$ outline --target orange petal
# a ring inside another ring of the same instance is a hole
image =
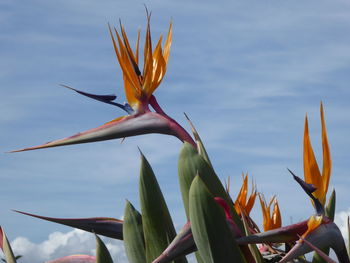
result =
[[[129,73],[130,69],[127,65],[125,61],[125,54],[124,57],[122,52],[123,48],[123,45],[120,46],[120,52],[118,48],[110,26],[109,25],[109,30],[112,41],[117,58],[123,72],[124,83],[124,87],[127,99],[130,105],[134,105],[137,100],[135,96],[135,90],[137,89],[137,85],[134,77],[134,82],[132,77]],[[126,79],[128,83],[126,85]],[[118,37],[118,33],[116,32],[116,33]]]
[[[136,61],[137,61],[135,56],[131,48],[126,34],[124,29],[123,25],[119,25],[121,26],[121,31],[124,44],[126,49],[129,56],[129,58],[133,64],[134,63],[137,64]]]
[[[274,206],[272,214],[273,229],[275,229],[281,227],[282,223],[281,215],[278,203],[276,198],[274,198]]]
[[[307,231],[301,236],[304,238],[310,233],[315,230],[315,229],[321,225],[323,218],[323,216],[314,216],[314,215],[310,217],[307,223],[308,228]]]
[[[117,37],[121,56],[123,67],[121,64],[123,71],[123,72],[128,78],[133,87],[133,90],[131,90],[136,98],[140,98],[141,92],[141,88],[140,90],[141,85],[140,80],[135,70],[134,66],[130,60],[130,58],[127,49],[124,45],[116,29],[114,29],[115,33]]]
[[[304,137],[304,157],[303,155],[304,162],[304,177],[306,182],[310,184],[313,184],[317,189],[314,194],[319,200],[321,196],[322,198],[322,189],[320,189],[322,186],[322,180],[320,172],[312,147],[310,140],[308,126],[308,121],[306,116],[305,120]]]
[[[253,185],[253,189],[248,201],[246,205],[246,209],[245,209],[247,214],[249,214],[252,209],[254,205],[257,193],[255,188]]]
[[[270,230],[269,229],[270,225],[270,213],[267,207],[265,199],[263,194],[259,194],[259,198],[261,206],[263,218],[263,225],[264,231]]]
[[[148,14],[147,18],[148,20],[146,33],[144,51],[144,67],[143,71],[144,83],[143,87],[147,87],[151,85],[152,80],[153,68],[153,62],[152,49],[152,45],[150,29],[150,17]]]
[[[136,63],[138,63],[139,59],[139,51],[140,35],[140,30],[138,30],[138,32],[136,44],[136,48],[135,55]]]
[[[160,44],[161,38],[160,39],[159,44],[156,48],[153,57],[154,55],[154,65],[152,83],[150,93],[151,95],[157,87],[158,87],[162,80],[166,72],[166,63],[163,56],[162,49]]]
[[[322,128],[322,138],[323,158],[323,162],[322,177],[323,185],[324,197],[326,197],[326,192],[327,194],[331,173],[331,168],[332,164],[331,159],[330,150],[327,137],[325,121],[324,116],[323,106],[321,102],[320,109]]]
[[[170,53],[170,49],[172,41],[172,23],[171,21],[169,28],[166,41],[164,47],[163,55],[166,65],[168,62],[168,61]]]

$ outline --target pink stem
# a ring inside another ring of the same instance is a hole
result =
[[[170,123],[170,127],[174,132],[175,136],[183,142],[187,142],[191,144],[196,150],[197,148],[197,147],[196,143],[186,130],[178,123],[173,119],[166,114],[162,109],[158,103],[154,95],[152,95],[149,100],[149,103],[158,114],[160,114],[169,120],[171,124]]]

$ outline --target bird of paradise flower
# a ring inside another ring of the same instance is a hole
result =
[[[127,137],[151,133],[156,133],[172,135],[184,142],[186,141],[196,147],[195,142],[185,129],[163,111],[153,94],[163,80],[167,68],[172,40],[172,22],[170,24],[166,39],[162,48],[162,35],[159,39],[154,50],[152,47],[150,23],[151,16],[147,11],[147,23],[144,48],[143,67],[142,71],[140,70],[139,55],[140,31],[138,33],[135,51],[133,51],[123,26],[120,22],[120,32],[109,26],[109,30],[117,59],[122,70],[125,92],[127,103],[123,104],[114,102],[117,96],[109,95],[97,95],[88,93],[65,86],[83,95],[102,102],[114,105],[126,111],[128,115],[119,117],[103,125],[74,135],[69,137],[49,142],[41,145],[13,151],[11,152],[18,152],[45,148],[76,144],[100,141]],[[151,111],[150,105],[155,110]]]
[[[238,239],[238,244],[277,242],[275,243],[288,242],[293,242],[297,241],[296,245],[286,254],[280,262],[288,262],[293,259],[311,251],[315,248],[325,248],[329,247],[334,250],[340,262],[345,263],[350,262],[342,235],[336,224],[326,215],[324,206],[330,178],[331,164],[330,152],[328,143],[322,102],[320,107],[322,130],[323,162],[322,176],[319,170],[310,141],[309,135],[307,117],[305,121],[304,138],[304,173],[305,181],[300,178],[288,169],[291,173],[298,184],[302,187],[306,194],[310,197],[315,208],[316,213],[307,220],[291,225],[274,229],[261,233],[252,235],[248,237],[243,237]],[[327,255],[321,255],[331,262]]]

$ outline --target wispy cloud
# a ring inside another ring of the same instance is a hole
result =
[[[31,242],[27,237],[18,237],[11,242],[12,247],[15,255],[21,255],[23,256],[20,261],[24,263],[40,262],[44,262],[66,256],[71,255],[80,254],[95,255],[96,252],[95,247],[95,238],[93,234],[79,230],[73,230],[65,233],[59,232],[54,232],[49,235],[48,239],[40,243]],[[115,262],[127,263],[127,261],[122,242],[106,238],[102,238]]]

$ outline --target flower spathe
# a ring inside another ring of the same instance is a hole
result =
[[[299,240],[296,244],[283,258],[280,262],[283,263],[289,262],[291,260],[314,250],[309,244],[310,243],[316,247],[320,249],[329,247],[333,249],[340,263],[350,263],[349,258],[346,249],[345,245],[344,240],[340,231],[336,224],[326,217],[321,215],[312,215],[307,222],[307,230],[301,236]]]
[[[323,106],[321,102],[320,109],[321,120],[322,130],[322,140],[323,158],[322,173],[321,173],[315,157],[313,149],[310,140],[307,116],[305,119],[304,138],[303,162],[304,160],[304,176],[306,183],[314,185],[317,189],[313,194],[321,203],[323,205],[325,204],[327,192],[331,174],[331,167],[332,165],[330,151],[327,137],[325,121],[324,116]]]

